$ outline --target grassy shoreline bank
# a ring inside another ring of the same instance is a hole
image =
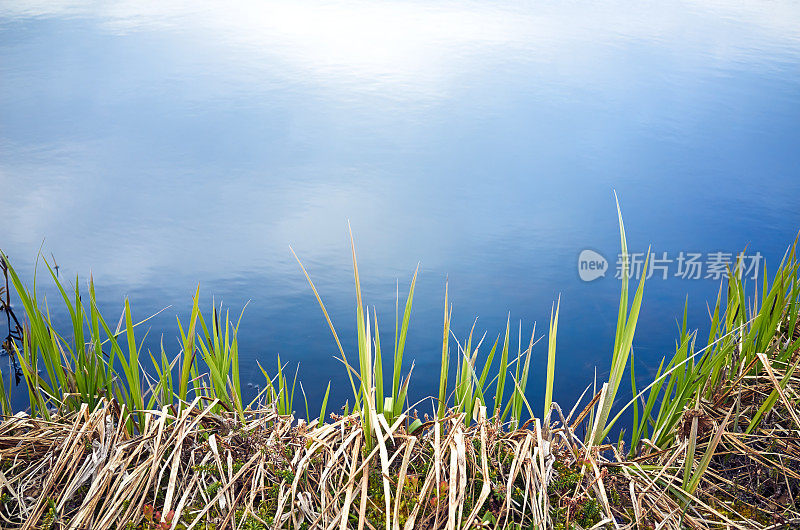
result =
[[[705,343],[689,328],[685,313],[673,356],[663,361],[653,381],[642,387],[632,372],[631,350],[644,291],[644,274],[632,291],[624,267],[610,375],[573,406],[560,408],[553,393],[560,303],[554,303],[544,345],[548,359],[544,410],[532,411],[526,399],[530,359],[539,338],[535,331],[514,350],[510,324],[492,345],[472,333],[460,340],[451,333],[448,295],[444,300],[440,389],[434,417],[417,417],[406,394],[412,369],[402,364],[417,275],[413,274],[404,306],[397,303],[394,344],[381,346],[377,314],[362,301],[355,243],[352,247],[358,350],[348,357],[309,274],[300,265],[330,327],[354,394],[341,415],[328,413],[327,392],[321,411],[295,415],[302,392],[280,362],[274,372],[260,366],[268,384],[253,402],[244,404],[239,380],[238,321],[217,307],[204,317],[195,294],[189,319],[177,322],[183,348],[175,355],[143,352],[128,300],[118,324],[108,323],[97,309],[92,279],[86,292],[65,289],[45,261],[72,321],[71,330],[54,330],[46,303],[24,285],[3,255],[11,284],[25,311],[9,343],[27,386],[30,406],[27,412],[12,411],[6,390],[9,374],[0,378],[0,528],[173,528],[387,528],[786,528],[800,523],[800,374],[800,284],[794,243],[770,281],[765,270],[760,284],[749,289],[732,273],[711,310],[711,330]],[[608,435],[628,410],[634,418],[613,441]],[[615,400],[621,385],[630,386],[634,399],[626,403]],[[629,255],[620,213],[620,239],[623,257]],[[384,375],[385,356],[391,372]]]

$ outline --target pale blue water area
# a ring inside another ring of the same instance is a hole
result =
[[[244,385],[264,383],[255,360],[273,368],[278,354],[293,367],[297,361],[311,407],[317,409],[328,381],[333,379],[331,403],[342,404],[351,392],[331,336],[312,293],[288,248],[292,245],[315,280],[350,355],[355,356],[355,306],[347,221],[353,226],[366,302],[377,307],[386,346],[392,342],[396,280],[403,297],[417,262],[422,263],[405,362],[416,361],[411,392],[417,399],[437,392],[445,282],[449,282],[456,334],[463,339],[473,322],[493,340],[511,313],[512,326],[538,323],[537,336],[546,332],[551,303],[561,294],[555,397],[568,408],[597,372],[601,378],[609,369],[619,286],[612,273],[587,284],[578,278],[577,257],[584,248],[600,251],[614,265],[619,245],[613,188],[619,193],[632,251],[666,253],[760,251],[772,271],[800,228],[800,7],[792,1],[603,2],[234,2],[40,2],[0,1],[0,245],[27,279],[39,250],[57,260],[63,279],[92,273],[109,320],[116,321],[125,295],[130,298],[140,319],[169,305],[150,325],[146,348],[157,349],[161,335],[170,354],[178,351],[175,315],[186,316],[198,281],[208,309],[213,296],[237,313],[250,300],[239,331]],[[688,293],[690,325],[704,329],[708,321],[706,302],[716,297],[719,281],[675,279],[672,268],[668,280],[649,280],[635,346],[638,374],[644,378],[674,346],[676,324]],[[535,347],[529,396],[536,411],[541,407],[546,351],[545,340]],[[25,395],[16,390],[14,403],[23,407]]]

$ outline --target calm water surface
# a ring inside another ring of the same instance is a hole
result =
[[[265,2],[87,2],[0,1],[0,246],[28,279],[39,248],[57,260],[64,278],[94,276],[103,308],[116,315],[126,295],[141,318],[169,305],[151,324],[147,347],[156,348],[162,335],[170,352],[178,352],[175,315],[185,316],[198,281],[206,304],[222,301],[237,313],[249,299],[240,335],[245,383],[262,383],[255,361],[273,367],[277,354],[299,367],[311,405],[317,407],[328,380],[333,380],[332,401],[343,402],[350,393],[330,333],[288,245],[292,245],[311,272],[349,351],[354,352],[354,303],[347,220],[355,233],[366,302],[376,307],[384,331],[392,329],[397,280],[402,294],[418,261],[421,267],[406,360],[416,359],[411,393],[419,397],[437,392],[445,281],[454,307],[454,331],[463,338],[473,321],[492,338],[504,328],[507,314],[528,333],[535,320],[544,332],[552,301],[561,294],[556,397],[569,405],[595,375],[608,373],[619,286],[612,273],[589,284],[578,279],[577,256],[585,247],[601,252],[614,265],[619,244],[612,189],[620,194],[632,250],[665,253],[758,250],[773,269],[800,227],[800,7],[792,1],[608,2]],[[704,329],[708,320],[705,302],[716,295],[718,281],[677,279],[649,281],[634,350],[643,378],[673,347],[678,317],[688,294],[691,325]],[[536,346],[530,397],[539,410],[546,347]]]

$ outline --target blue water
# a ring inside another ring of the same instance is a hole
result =
[[[620,195],[631,251],[682,252],[760,252],[772,271],[800,227],[800,9],[795,2],[603,2],[265,2],[124,2],[90,3],[0,1],[0,246],[27,279],[39,250],[57,261],[62,279],[95,277],[101,304],[115,322],[126,295],[140,319],[168,306],[150,325],[146,348],[156,349],[162,334],[169,353],[178,352],[175,315],[186,316],[198,281],[208,308],[215,298],[237,313],[249,299],[240,330],[244,383],[263,384],[255,360],[272,368],[278,355],[298,368],[311,406],[317,408],[328,380],[333,380],[331,403],[343,403],[350,391],[326,322],[288,246],[294,247],[318,286],[348,352],[355,356],[355,305],[347,223],[354,229],[366,302],[377,307],[385,344],[392,344],[396,282],[403,297],[417,262],[422,263],[405,362],[416,361],[411,392],[417,398],[437,392],[445,282],[449,282],[456,334],[463,339],[473,322],[493,340],[510,314],[514,335],[521,319],[525,336],[537,321],[537,337],[546,332],[551,303],[561,294],[555,398],[569,407],[594,376],[608,373],[619,286],[612,273],[619,245],[613,189]],[[650,279],[635,344],[637,373],[644,378],[673,347],[678,319],[688,294],[690,325],[703,330],[708,321],[706,302],[716,296],[718,280],[675,278],[672,268],[668,279]],[[576,259],[588,247],[608,258],[610,273],[592,282],[580,281]],[[533,407],[540,408],[546,347],[536,345],[529,392]]]

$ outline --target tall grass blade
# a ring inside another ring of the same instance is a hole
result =
[[[548,341],[548,349],[547,372],[545,386],[545,396],[543,418],[547,419],[552,405],[555,370],[556,354],[556,342],[559,312],[560,308],[560,294],[554,310],[551,306],[551,310]]]

